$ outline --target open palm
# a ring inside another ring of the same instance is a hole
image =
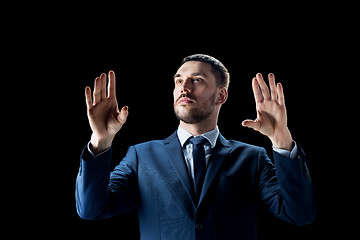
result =
[[[270,91],[264,80],[262,75],[259,72],[254,79],[253,77],[252,86],[256,103],[257,117],[255,120],[247,120],[243,121],[242,125],[246,127],[252,128],[257,131],[269,137],[275,147],[284,148],[289,148],[289,145],[292,145],[292,140],[290,132],[287,127],[287,116],[284,97],[283,88],[281,83],[275,84],[275,77],[273,74],[269,74],[268,76]]]
[[[109,73],[109,82],[107,87],[108,93],[106,93],[106,74],[101,74],[101,76],[95,79],[95,83],[93,95],[93,101],[91,95],[91,91],[90,87],[86,87],[85,92],[86,101],[87,107],[88,118],[90,126],[93,132],[91,142],[95,148],[101,142],[103,143],[101,149],[109,147],[111,143],[117,132],[121,129],[123,125],[126,121],[128,114],[128,107],[123,107],[121,111],[119,111],[118,105],[116,97],[115,84],[115,74],[112,70]]]

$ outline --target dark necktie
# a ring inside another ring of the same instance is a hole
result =
[[[190,141],[193,145],[193,158],[194,164],[195,190],[195,194],[197,198],[197,201],[199,201],[203,184],[206,172],[206,167],[205,154],[204,145],[206,142],[208,140],[201,136],[194,138],[194,137],[190,139]]]

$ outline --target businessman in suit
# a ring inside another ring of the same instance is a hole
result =
[[[115,136],[126,122],[128,114],[128,107],[118,108],[115,87],[115,73],[110,70],[108,77],[104,74],[95,79],[93,97],[88,86],[85,90],[88,117],[92,133],[91,140],[83,150],[80,168],[76,182],[76,202],[78,215],[84,219],[101,219],[111,217],[137,208],[141,239],[256,239],[256,215],[259,204],[264,204],[274,216],[296,225],[310,224],[314,220],[316,213],[313,188],[305,160],[305,155],[300,146],[293,140],[287,125],[287,116],[282,84],[276,84],[274,74],[268,74],[268,86],[260,72],[251,82],[256,103],[257,119],[243,121],[242,125],[258,131],[269,138],[273,145],[273,163],[269,158],[263,148],[224,138],[220,133],[217,124],[220,108],[227,100],[230,74],[221,62],[209,55],[197,54],[184,58],[174,77],[174,112],[180,123],[176,131],[166,139],[147,142],[130,147],[126,155],[116,168],[111,172],[112,142]]]

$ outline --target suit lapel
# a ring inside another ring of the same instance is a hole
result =
[[[206,174],[202,191],[199,203],[200,203],[209,189],[217,174],[223,162],[230,151],[231,149],[229,144],[227,140],[220,134],[218,140],[218,141],[213,151]]]
[[[177,132],[171,135],[171,136],[164,140],[164,146],[166,150],[168,157],[174,168],[176,173],[184,187],[189,196],[193,201],[194,203],[193,185],[190,177],[188,173],[187,167],[184,159],[183,154],[181,147],[181,145],[177,136]]]
[[[174,168],[176,173],[189,196],[192,200],[195,204],[195,199],[193,185],[191,178],[188,174],[188,170],[184,159],[183,154],[180,143],[177,136],[176,132],[164,140],[164,146],[168,156],[168,158]],[[229,153],[231,149],[228,141],[220,134],[215,147],[211,156],[204,183],[199,203],[200,204],[218,173],[221,166],[226,157]]]

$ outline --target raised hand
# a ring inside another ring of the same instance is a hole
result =
[[[85,93],[87,109],[87,114],[90,126],[92,130],[91,142],[91,147],[94,154],[96,154],[110,147],[117,132],[120,130],[127,119],[128,113],[128,107],[124,107],[119,111],[116,95],[115,81],[115,73],[111,70],[109,73],[109,81],[106,91],[106,82],[107,84],[106,74],[101,74],[101,76],[96,78],[95,81],[93,94],[93,98],[92,100],[90,87],[85,87]]]
[[[259,72],[252,81],[252,86],[256,103],[257,117],[255,120],[246,120],[242,122],[243,126],[251,128],[269,137],[272,142],[274,147],[288,150],[290,151],[293,147],[293,142],[291,134],[287,126],[287,115],[283,90],[281,83],[275,84],[275,76],[271,72],[268,76],[270,91],[264,80],[262,75]]]

